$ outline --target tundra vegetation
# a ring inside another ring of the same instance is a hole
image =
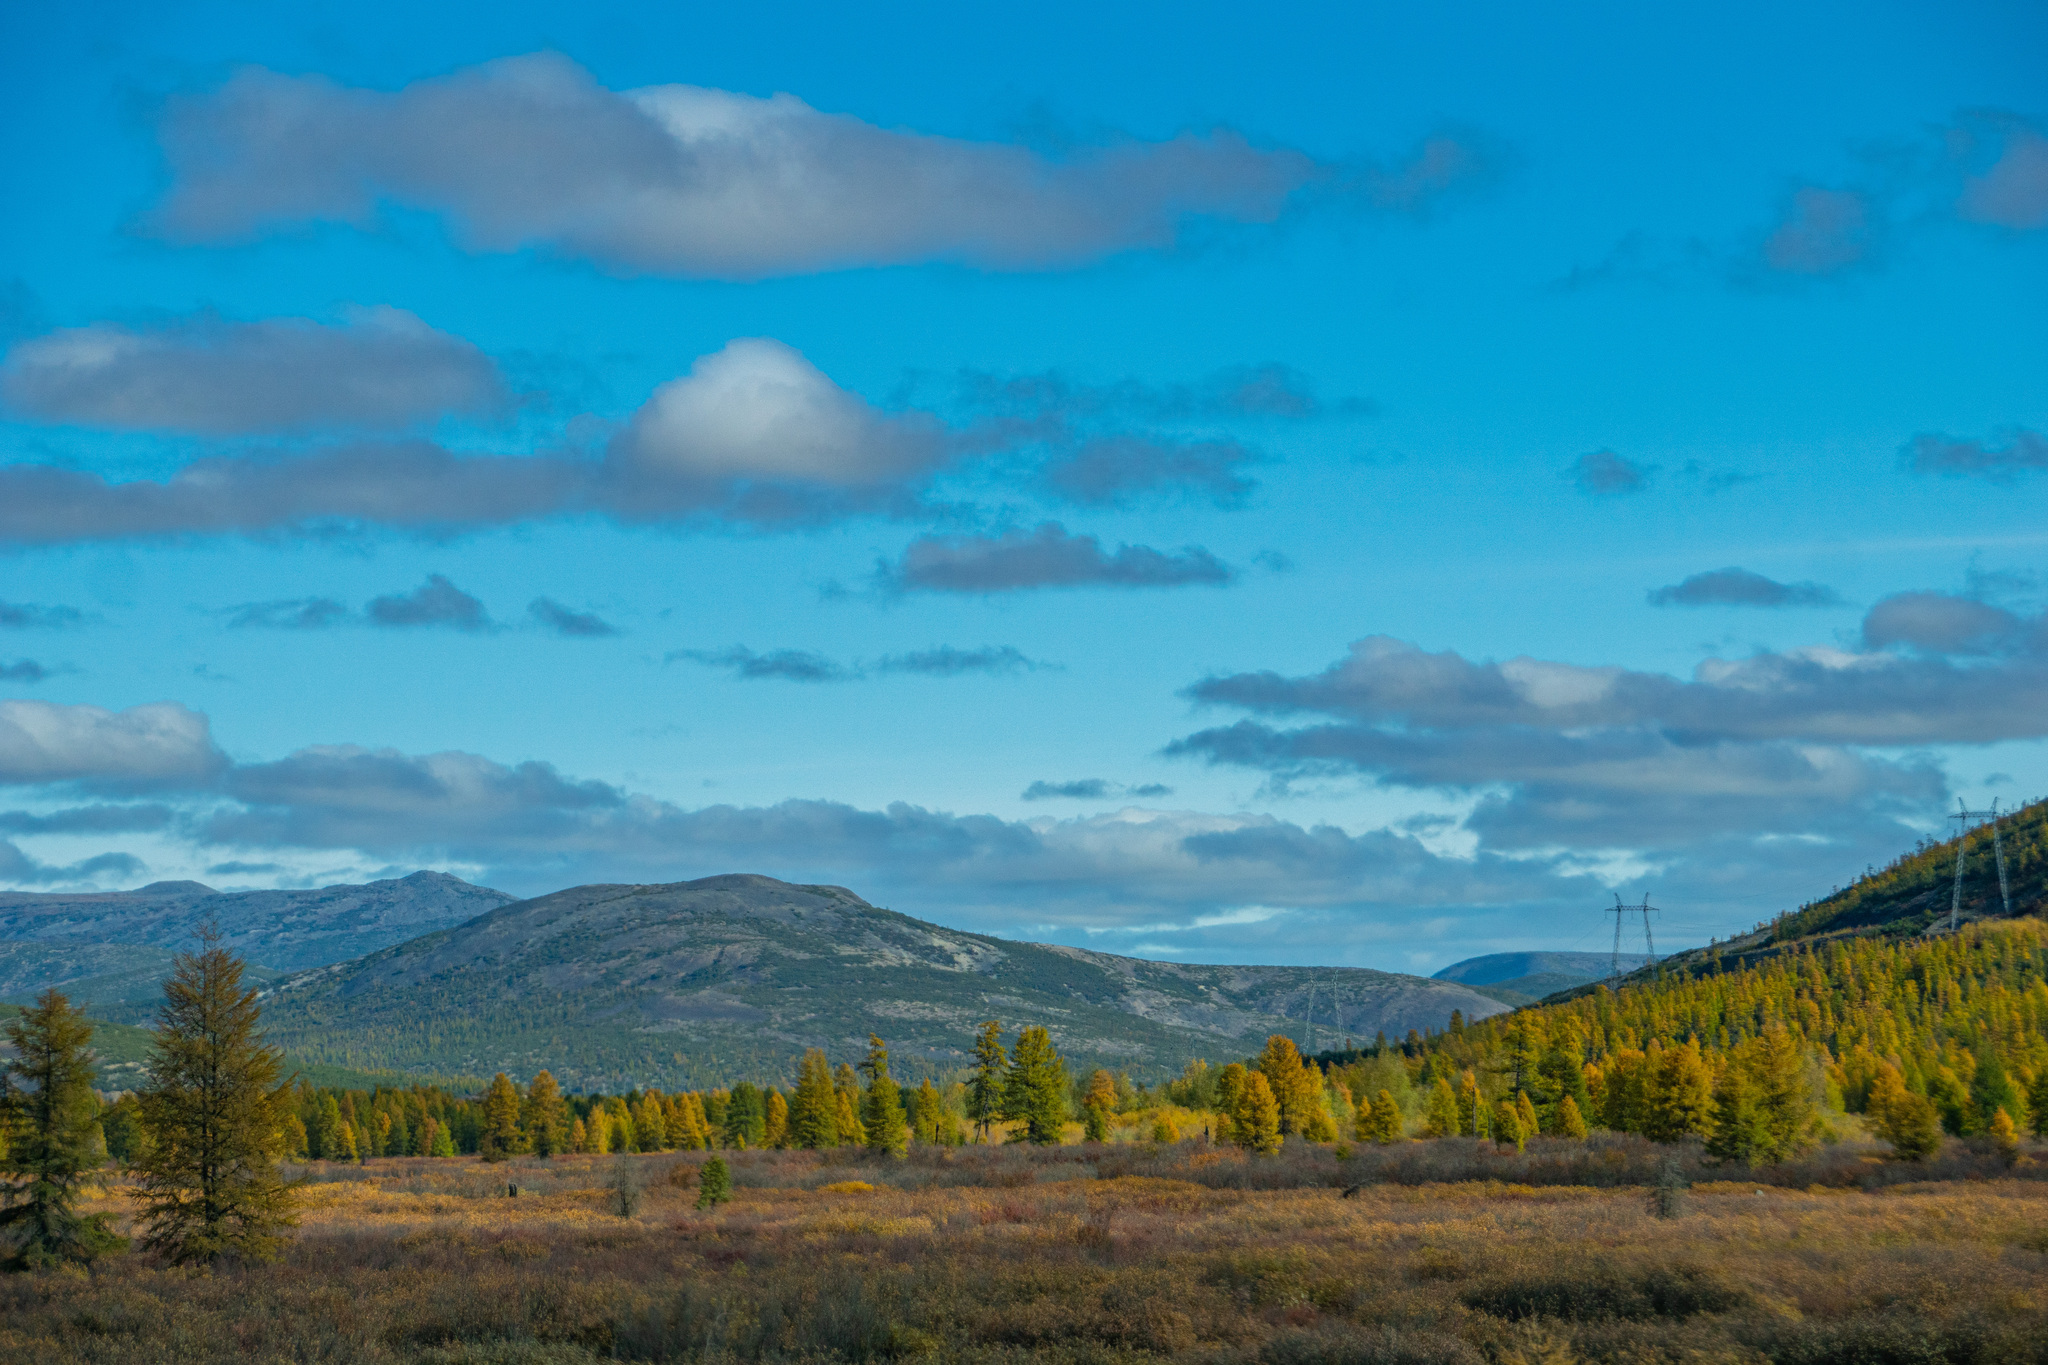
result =
[[[1072,1073],[1048,1027],[983,1024],[961,1073],[899,1075],[880,1036],[847,1061],[810,1049],[784,1078],[681,1093],[564,1094],[546,1071],[461,1094],[439,1087],[326,1088],[285,1082],[230,957],[215,944],[179,961],[141,1094],[99,1097],[82,1088],[89,1027],[55,993],[15,1022],[4,1125],[4,1221],[21,1274],[0,1278],[0,1359],[97,1362],[233,1359],[412,1361],[863,1360],[1346,1362],[2048,1362],[2048,959],[2038,922],[2022,919],[1919,942],[1841,941],[1681,969],[1477,1024],[1308,1057],[1278,1034],[1255,1056],[1144,1085],[1105,1069]]]

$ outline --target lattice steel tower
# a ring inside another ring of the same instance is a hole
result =
[[[1995,859],[2004,916],[2010,917],[2011,913],[2008,876],[2002,853],[1999,823],[2001,816],[1995,799],[1987,811],[1970,811],[1959,796],[1957,813],[1948,817],[1959,825],[1949,930],[1953,933],[1959,926],[1959,921],[1967,843],[1972,820],[1989,820],[1991,824]]]
[[[1618,985],[1621,975],[1619,962],[1621,951],[1624,925],[1626,916],[1641,913],[1647,954],[1652,964],[1656,962],[1650,916],[1662,911],[1650,905],[1646,895],[1640,905],[1625,905],[1617,892],[1614,906],[1605,912],[1615,914],[1615,931],[1610,970],[1610,981]]]

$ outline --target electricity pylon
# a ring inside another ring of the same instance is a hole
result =
[[[1949,927],[1951,933],[1958,928],[1961,902],[1967,838],[1971,828],[1970,821],[1988,819],[1991,823],[1995,858],[2004,916],[2011,917],[2008,876],[2002,853],[1999,825],[2000,815],[1995,798],[1988,811],[1970,811],[1959,796],[1957,813],[1948,817],[1959,824],[1951,912]]]
[[[1610,980],[1618,984],[1621,976],[1619,963],[1625,916],[1641,913],[1647,954],[1653,964],[1655,956],[1650,916],[1661,911],[1650,905],[1646,895],[1640,905],[1625,905],[1617,892],[1614,906],[1605,912],[1616,915],[1615,931],[1611,962]]]

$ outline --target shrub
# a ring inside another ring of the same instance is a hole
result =
[[[712,1208],[730,1199],[732,1186],[729,1168],[722,1157],[714,1156],[704,1166],[699,1179],[699,1192],[696,1205],[699,1210]]]
[[[1506,1319],[1551,1318],[1574,1320],[1682,1318],[1701,1313],[1723,1312],[1748,1302],[1748,1293],[1705,1268],[1667,1265],[1629,1276],[1592,1266],[1565,1273],[1498,1282],[1469,1290],[1460,1299],[1469,1307]]]

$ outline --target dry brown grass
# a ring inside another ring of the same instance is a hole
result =
[[[724,1153],[736,1179],[733,1202],[709,1213],[693,1210],[696,1155],[463,1162],[386,1161],[312,1170],[299,1237],[282,1264],[190,1274],[132,1255],[84,1272],[0,1280],[0,1361],[58,1365],[232,1360],[521,1363],[653,1360],[1207,1361],[1291,1365],[1555,1365],[1571,1361],[1782,1361],[1797,1365],[2048,1361],[2048,1182],[2014,1178],[1789,1187],[1744,1179],[1694,1185],[1679,1220],[1653,1218],[1641,1187],[1476,1181],[1366,1185],[1347,1198],[1333,1187],[1355,1164],[1303,1149],[1264,1164],[1193,1141],[1170,1149],[934,1152],[887,1164],[853,1153]],[[628,1164],[646,1193],[631,1219],[606,1212],[616,1161]],[[126,1208],[118,1186],[104,1207]]]

